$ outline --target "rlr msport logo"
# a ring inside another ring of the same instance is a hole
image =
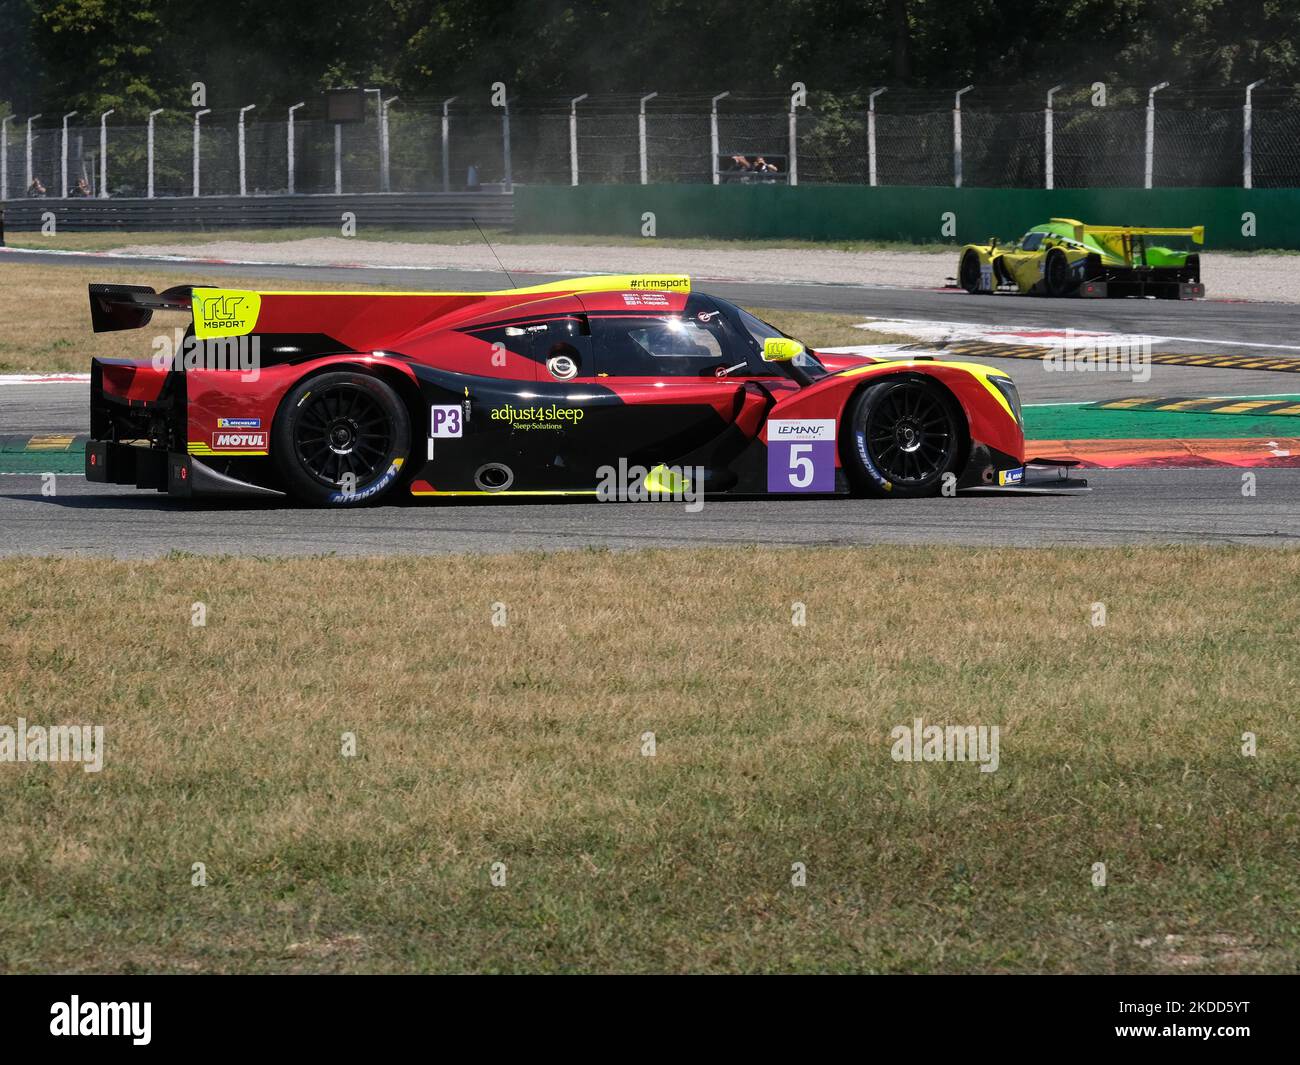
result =
[[[244,320],[239,312],[241,306],[247,302],[247,297],[242,295],[223,294],[209,297],[192,296],[192,304],[203,327],[210,331],[228,331],[240,328]]]

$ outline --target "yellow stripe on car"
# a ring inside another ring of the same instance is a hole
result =
[[[906,368],[940,366],[956,368],[969,374],[981,383],[1013,422],[1019,424],[1005,396],[989,379],[991,375],[1004,378],[1009,376],[1003,371],[978,363],[927,360],[922,361],[908,360],[899,360],[874,364],[842,371],[838,376],[845,377],[866,375],[870,373],[894,370],[901,366]]]

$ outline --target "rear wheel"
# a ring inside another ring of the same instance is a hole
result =
[[[981,267],[978,254],[973,251],[967,251],[962,258],[959,270],[959,283],[968,293],[975,294],[981,291]]]
[[[855,401],[850,415],[851,453],[845,457],[858,487],[867,494],[912,497],[935,495],[943,488],[944,474],[956,472],[965,447],[964,424],[951,397],[936,384],[919,377],[889,379],[864,390]]]
[[[1044,266],[1044,288],[1047,295],[1054,297],[1062,297],[1070,295],[1077,286],[1077,281],[1064,252],[1059,249],[1053,249],[1048,252]]]
[[[404,404],[392,388],[377,378],[354,372],[333,372],[310,378],[298,384],[285,398],[275,421],[273,455],[290,492],[299,501],[318,506],[341,506],[376,500],[389,493],[400,479],[410,449],[410,419]]]

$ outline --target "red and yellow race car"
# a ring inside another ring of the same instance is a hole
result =
[[[85,452],[88,479],[165,491],[176,496],[285,495],[310,505],[345,506],[408,495],[427,498],[549,496],[640,498],[611,492],[632,475],[657,499],[685,493],[743,495],[836,494],[919,496],[959,489],[1022,486],[1026,464],[1018,391],[1007,374],[975,363],[941,361],[925,354],[888,358],[814,352],[736,305],[692,290],[684,275],[586,278],[497,292],[260,292],[185,286],[158,293],[147,287],[100,284],[89,286],[95,331],[144,327],[162,310],[186,313],[193,324],[155,338],[153,359],[94,359],[91,376],[91,439]]]

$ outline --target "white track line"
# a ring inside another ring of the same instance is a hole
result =
[[[90,373],[72,373],[45,373],[0,375],[0,386],[11,385],[74,383],[88,383],[90,379]]]

